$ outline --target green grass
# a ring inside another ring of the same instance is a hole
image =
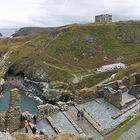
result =
[[[120,125],[114,130],[106,136],[105,135],[105,140],[117,140],[119,136],[120,136],[124,133],[128,131],[131,127],[137,124],[140,120],[140,115],[139,115],[134,118],[127,121]]]
[[[140,70],[140,62],[136,62],[138,63],[131,64],[131,65],[127,67],[127,69],[120,70],[115,77],[116,80],[120,80],[121,79],[125,76],[129,76],[131,73],[138,72],[139,74]]]
[[[140,23],[120,22],[116,23],[98,24],[72,25],[56,28],[51,31],[46,31],[36,34],[25,37],[12,38],[0,39],[0,53],[1,57],[5,52],[13,50],[13,52],[10,56],[9,60],[10,60],[12,64],[16,63],[17,64],[21,63],[24,61],[31,60],[32,64],[31,63],[30,68],[34,70],[39,68],[43,68],[48,74],[50,80],[54,81],[58,80],[59,81],[68,81],[74,77],[71,74],[81,75],[87,73],[88,75],[88,71],[92,71],[101,66],[107,64],[121,62],[125,63],[127,66],[132,65],[132,69],[136,70],[135,67],[139,67],[138,63],[140,59],[140,38],[139,40],[140,32]],[[95,77],[88,77],[83,80],[82,86],[86,86],[89,87],[94,85],[109,76],[108,74],[105,76],[103,75]],[[122,77],[127,74],[127,70],[119,71],[118,78]],[[44,64],[43,61],[49,64],[54,66],[59,67],[59,70]]]
[[[139,137],[135,140],[140,140],[140,137]]]
[[[114,72],[104,72],[106,73],[93,74],[95,75],[84,78],[79,84],[77,84],[76,88],[79,89],[86,88],[84,87],[88,88],[92,87],[96,85],[102,81],[103,81],[110,77],[113,73]]]

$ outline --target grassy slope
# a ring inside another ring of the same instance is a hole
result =
[[[106,136],[104,140],[117,140],[119,137],[120,136],[124,133],[128,131],[131,127],[137,124],[140,120],[140,115],[138,115],[138,116],[134,118],[131,120],[129,120],[120,125],[114,130],[109,134]]]
[[[118,23],[98,24],[76,25],[72,25],[59,28],[55,29],[50,32],[44,32],[33,35],[26,37],[22,37],[11,39],[0,39],[0,54],[2,54],[8,50],[14,50],[10,57],[10,61],[13,63],[19,63],[25,60],[29,59],[33,60],[32,69],[37,69],[35,68],[42,67],[46,72],[47,70],[50,80],[54,80],[65,81],[74,77],[74,75],[81,75],[87,73],[91,73],[98,67],[104,64],[108,64],[118,62],[124,62],[127,66],[136,63],[140,60],[140,23],[123,23]],[[89,78],[85,78],[92,83],[96,83]],[[90,82],[87,84],[91,86]]]

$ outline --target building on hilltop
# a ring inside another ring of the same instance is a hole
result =
[[[122,69],[126,68],[125,64],[121,63],[117,63],[115,64],[105,65],[101,66],[103,67],[97,68],[97,72],[101,72],[112,71],[120,69]]]
[[[99,15],[95,16],[95,22],[112,22],[112,15],[106,14],[102,15]]]

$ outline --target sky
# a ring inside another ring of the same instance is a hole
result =
[[[66,24],[79,23],[83,23],[94,22],[94,19],[95,15],[104,14],[109,14],[113,15],[113,19],[114,21],[127,20],[140,20],[140,0],[0,0],[0,28],[12,28],[30,26],[50,27],[66,25]]]

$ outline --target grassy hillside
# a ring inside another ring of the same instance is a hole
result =
[[[86,85],[93,86],[89,82],[93,83],[93,85],[96,83],[95,78],[103,80],[107,76],[102,76],[103,78],[99,75],[94,76],[96,68],[102,66],[103,64],[107,64],[119,62],[125,63],[127,66],[131,65],[133,70],[134,64],[139,62],[140,58],[140,22],[119,22],[115,23],[93,24],[79,25],[75,25],[77,24],[56,28],[51,31],[44,31],[30,36],[13,38],[0,39],[0,57],[7,51],[12,51],[9,59],[11,63],[17,65],[30,59],[30,64],[28,65],[28,69],[33,72],[38,68],[42,68],[48,73],[50,81],[68,81],[78,76],[79,77],[83,76],[86,83]],[[88,78],[89,74],[93,74],[93,82],[92,78]],[[124,71],[122,75],[126,74]],[[110,76],[110,74],[107,75]]]

